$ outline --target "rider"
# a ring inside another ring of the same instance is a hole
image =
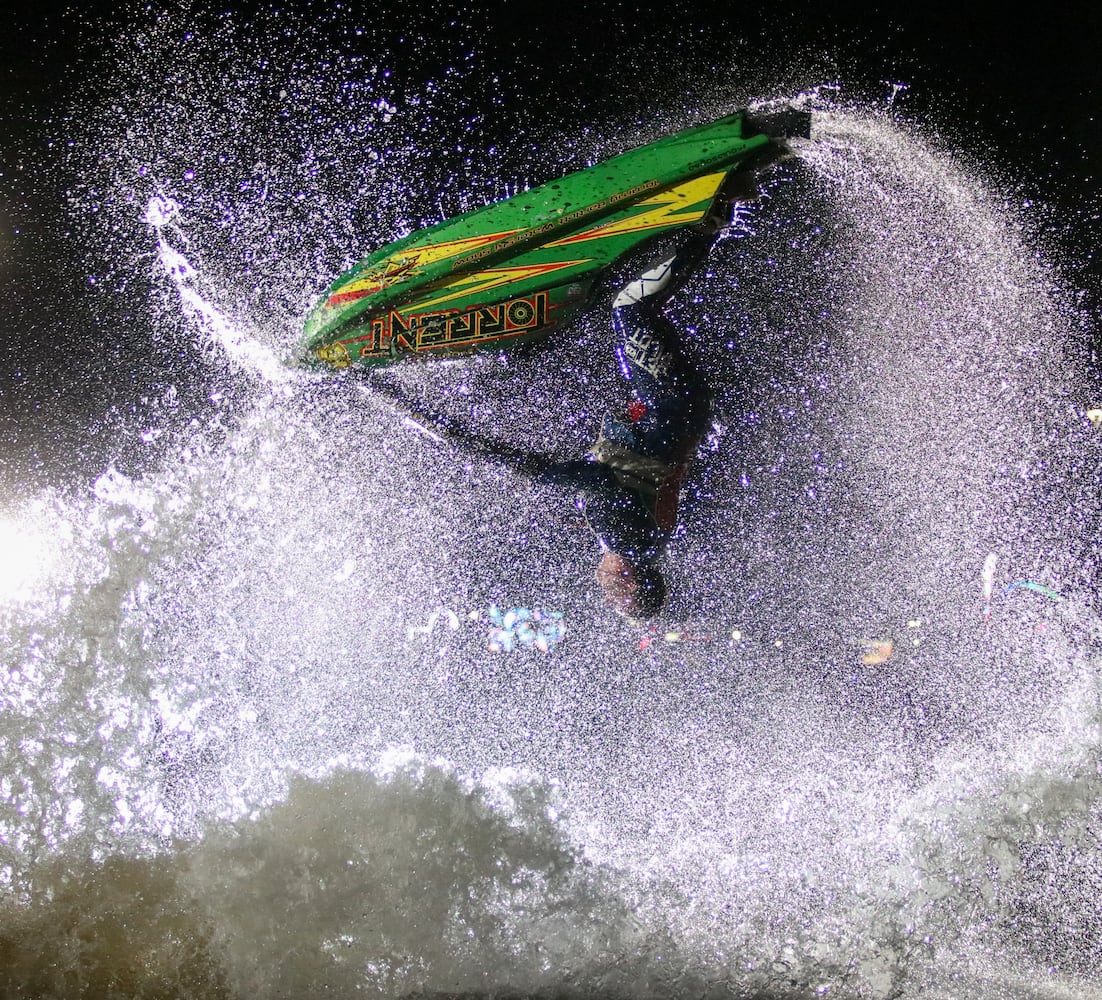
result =
[[[701,374],[682,348],[682,337],[662,311],[667,302],[685,284],[730,220],[731,200],[749,190],[741,177],[734,174],[704,222],[665,237],[659,248],[649,247],[649,261],[619,292],[611,305],[616,357],[628,396],[621,415],[605,415],[598,438],[585,459],[553,466],[543,474],[549,481],[577,488],[579,504],[602,549],[595,575],[609,605],[621,614],[643,618],[655,615],[666,601],[666,584],[657,565],[676,523],[679,492],[690,462],[710,420],[711,393]]]
[[[638,249],[619,271],[635,274],[613,299],[612,314],[616,359],[627,395],[620,415],[605,414],[598,438],[584,459],[554,464],[517,448],[458,429],[443,414],[431,414],[432,423],[469,447],[543,481],[571,489],[602,549],[595,575],[609,605],[624,615],[646,619],[657,613],[666,601],[666,586],[658,564],[675,526],[680,488],[710,418],[711,393],[703,377],[682,347],[683,338],[662,309],[686,282],[731,220],[733,202],[753,200],[758,194],[754,175],[749,172],[731,174],[715,199],[711,212],[695,226],[675,230]],[[391,389],[392,400],[404,407],[407,403]],[[412,407],[408,408],[415,420],[426,415]]]

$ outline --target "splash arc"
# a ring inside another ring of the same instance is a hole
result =
[[[371,253],[335,280],[308,314],[295,360],[310,366],[335,369],[384,366],[402,358],[457,355],[534,339],[569,320],[586,303],[594,283],[623,256],[653,236],[698,223],[708,215],[730,175],[757,170],[791,153],[786,139],[810,136],[810,114],[789,108],[761,115],[743,109],[711,123],[686,129],[516,195],[412,233]]]

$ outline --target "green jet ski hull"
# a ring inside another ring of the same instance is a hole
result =
[[[378,249],[338,278],[308,315],[298,355],[302,363],[323,368],[373,367],[412,357],[439,357],[505,347],[541,336],[571,319],[588,301],[592,287],[606,269],[643,242],[671,229],[700,222],[708,213],[729,174],[757,168],[788,153],[783,138],[809,134],[810,116],[789,110],[759,119],[742,110],[709,124],[688,129],[495,203],[427,227]]]

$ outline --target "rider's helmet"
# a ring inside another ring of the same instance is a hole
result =
[[[610,550],[605,550],[596,569],[596,578],[604,594],[606,603],[619,613],[635,618],[649,618],[656,614],[664,605],[666,598],[666,585],[661,573],[651,561],[630,560]]]

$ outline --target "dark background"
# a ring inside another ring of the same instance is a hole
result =
[[[822,80],[856,81],[871,96],[905,82],[898,109],[1019,182],[1022,194],[1048,203],[1045,219],[1072,288],[1081,290],[1086,309],[1096,312],[1102,271],[1095,249],[1102,235],[1098,202],[1102,164],[1098,116],[1102,9],[1096,5],[1051,5],[1024,17],[968,5],[748,4],[530,2],[501,0],[466,4],[434,2],[345,5],[342,18],[363,28],[353,43],[367,54],[384,51],[397,76],[415,82],[438,78],[478,38],[501,78],[503,101],[530,108],[542,123],[584,126],[585,107],[561,83],[562,67],[568,64],[575,89],[599,93],[641,39],[664,36],[679,80],[691,80],[694,65],[711,78],[742,46],[772,54],[780,76],[790,64]],[[140,295],[121,307],[89,286],[87,270],[73,264],[84,249],[65,197],[74,180],[61,165],[67,134],[62,119],[102,56],[104,39],[149,14],[137,5],[99,16],[95,6],[17,3],[0,38],[0,464],[0,509],[34,486],[69,481],[80,466],[94,470],[113,458],[108,413],[133,406],[147,388],[180,383],[180,367],[191,363],[166,347],[140,349],[115,334],[120,324],[142,323]],[[245,19],[251,11],[278,10],[278,5],[191,5],[198,26],[229,8]],[[651,95],[619,88],[625,116],[645,114]],[[338,4],[287,4],[298,24],[314,9],[331,12]]]
[[[911,86],[906,98],[917,112],[949,109],[964,124],[981,129],[985,139],[1024,155],[1040,141],[1059,172],[1079,179],[1098,178],[1102,164],[1097,115],[1102,44],[1102,9],[1093,4],[1055,4],[1034,8],[1027,16],[971,4],[895,4],[691,3],[639,4],[561,0],[550,3],[493,0],[465,3],[421,2],[344,5],[354,19],[362,10],[363,49],[407,55],[404,71],[419,79],[438,75],[462,48],[462,25],[472,25],[500,56],[502,69],[518,71],[529,82],[531,94],[554,100],[543,83],[567,57],[576,65],[591,65],[594,84],[615,69],[605,56],[630,48],[635,39],[658,34],[684,38],[684,57],[707,67],[723,61],[738,43],[791,51],[793,61],[810,57],[843,73],[863,69],[866,76],[908,81]],[[124,24],[134,16],[126,5],[99,18],[96,5],[19,2],[7,5],[8,16],[0,47],[5,146],[13,135],[29,133],[80,84],[81,68],[96,57],[80,24],[89,19]],[[312,3],[258,4],[192,4],[197,22],[224,9],[244,14],[259,9],[311,10]]]

